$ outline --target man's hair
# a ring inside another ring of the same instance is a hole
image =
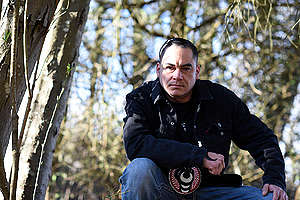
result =
[[[166,50],[172,45],[174,44],[183,48],[189,48],[191,49],[193,54],[193,58],[195,59],[197,65],[198,59],[198,53],[197,49],[193,43],[188,40],[181,38],[171,38],[173,39],[168,39],[162,46],[160,49],[159,54],[159,62],[161,63]]]

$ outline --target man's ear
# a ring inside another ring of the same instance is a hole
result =
[[[201,66],[199,63],[197,66],[196,64],[196,79],[199,79],[200,77],[199,78]]]
[[[159,77],[160,71],[160,62],[157,62],[156,67],[156,71],[157,77]]]

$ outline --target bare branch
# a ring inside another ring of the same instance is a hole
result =
[[[153,66],[157,63],[157,61],[153,59],[148,58],[150,59],[146,62],[148,63],[144,65],[144,67],[135,72],[134,71],[133,77],[139,76],[143,76],[141,75],[143,74],[147,71]]]
[[[191,29],[192,30],[194,31],[199,29],[203,27],[203,26],[210,25],[217,19],[225,14],[227,12],[221,12],[217,14],[216,15],[209,18],[205,20],[200,24]]]
[[[31,110],[31,105],[33,96],[31,95],[28,96],[28,101],[27,103],[25,112],[23,120],[22,125],[20,132],[20,134],[18,142],[18,149],[20,152],[20,150],[22,143],[25,130],[25,128],[29,115],[29,114]],[[34,90],[37,78],[39,62],[39,59],[37,59],[37,64],[34,66],[36,66],[34,75],[33,82],[31,89],[31,92],[35,91]]]
[[[149,30],[146,26],[145,24],[142,24],[134,13],[132,9],[128,3],[127,5],[127,1],[125,2],[123,2],[123,6],[130,12],[130,15],[134,21],[135,21],[137,26],[141,29],[143,30],[152,36],[154,36],[166,38],[166,34],[165,36],[164,34],[153,30]]]
[[[134,7],[141,8],[145,6],[146,5],[147,5],[158,2],[158,0],[154,0],[146,2],[144,1],[140,1],[142,2],[128,4],[130,7]]]
[[[18,141],[18,145],[17,147],[19,152],[21,147],[26,124],[29,114],[32,100],[33,96],[33,92],[35,85],[37,73],[38,66],[38,62],[37,62],[34,76],[32,88],[30,88],[29,78],[27,60],[27,54],[26,35],[26,31],[27,15],[27,11],[28,1],[25,2],[24,15],[24,27],[23,40],[24,58],[24,68],[25,78],[28,94],[28,99],[25,112],[19,137]],[[39,60],[40,59],[36,60],[39,61]]]
[[[23,50],[24,56],[24,64],[25,80],[26,84],[28,92],[29,92],[29,96],[32,96],[32,92],[30,88],[29,78],[27,62],[27,53],[26,36],[26,29],[27,29],[26,25],[27,21],[27,11],[28,1],[25,2],[24,15],[24,24],[23,41],[23,46],[24,52]]]
[[[11,57],[10,70],[10,91],[11,99],[12,133],[12,151],[13,159],[11,179],[12,181],[10,184],[10,200],[15,200],[16,198],[16,192],[18,175],[19,165],[19,155],[20,155],[18,147],[18,121],[17,106],[16,99],[17,91],[16,87],[17,73],[17,45],[18,37],[17,39],[18,33],[19,11],[19,0],[16,0],[12,6],[14,11],[13,15],[12,32]]]
[[[127,1],[127,5],[130,7],[142,8],[143,7],[146,5],[147,5],[158,2],[158,0],[152,0],[147,2],[143,1],[136,3],[128,3]],[[115,4],[114,2],[106,1],[99,0],[95,0],[95,2],[96,2],[104,8],[106,8],[104,9],[112,8],[116,5]]]

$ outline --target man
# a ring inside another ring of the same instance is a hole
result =
[[[183,199],[216,199],[220,200],[231,199],[251,199],[256,200],[261,199],[286,200],[285,184],[284,163],[277,139],[273,132],[255,116],[250,114],[248,108],[234,93],[220,85],[204,80],[198,80],[200,67],[197,63],[198,53],[196,48],[190,41],[180,38],[173,38],[165,42],[159,51],[159,61],[156,66],[157,80],[148,82],[128,94],[126,98],[126,113],[124,129],[124,143],[127,155],[131,161],[120,178],[122,186],[122,199],[126,200]],[[228,163],[229,152],[231,141],[241,148],[249,151],[258,166],[264,170],[263,182],[264,184],[262,190],[253,187],[243,186],[238,176],[222,174]],[[194,183],[195,180],[201,180],[201,183]],[[189,182],[194,184],[186,185]]]

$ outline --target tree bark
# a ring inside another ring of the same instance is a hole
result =
[[[8,5],[5,5],[2,13],[3,15],[0,21],[1,26],[0,33],[2,39],[0,39],[0,112],[1,119],[0,124],[0,142],[1,150],[0,155],[4,158],[11,131],[11,104],[9,88],[9,75],[11,35],[11,28],[13,12],[12,8]],[[30,76],[39,57],[49,25],[50,25],[56,6],[56,1],[40,0],[28,1],[27,20],[27,30],[26,34],[27,44],[27,51],[28,71]],[[17,83],[16,87],[17,91],[16,103],[18,109],[23,98],[26,88],[24,77],[24,69],[20,66],[23,66],[23,26],[23,13],[20,13],[18,40],[17,52],[18,56],[17,61]],[[24,5],[20,6],[24,8]]]
[[[9,189],[8,182],[6,178],[6,174],[4,166],[4,162],[2,158],[0,158],[0,174],[3,176],[0,176],[0,189],[3,195],[4,200],[8,200],[9,198]],[[0,196],[1,198],[1,194]]]
[[[20,168],[17,195],[17,199],[44,199],[49,180],[51,176],[51,168],[52,160],[60,125],[63,118],[69,93],[74,70],[82,35],[88,12],[90,0],[76,0],[71,3],[67,0],[61,0],[58,5],[51,25],[47,34],[41,56],[38,68],[41,74],[36,83],[36,89],[33,93],[33,103],[27,126],[25,130],[24,141],[21,150],[20,163],[22,163],[22,168]]]
[[[300,200],[300,186],[298,186],[295,194],[295,200]]]
[[[0,20],[2,16],[2,6],[3,0],[0,0]]]

